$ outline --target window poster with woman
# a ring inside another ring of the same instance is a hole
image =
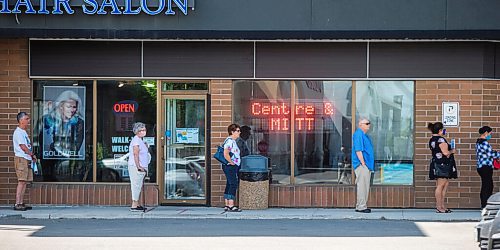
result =
[[[65,159],[84,160],[85,158],[85,125],[85,87],[79,86],[44,86],[43,109],[43,138],[42,155],[43,159]]]

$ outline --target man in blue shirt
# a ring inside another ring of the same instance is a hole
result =
[[[370,138],[366,134],[370,128],[370,121],[365,118],[361,118],[358,124],[358,128],[353,135],[352,164],[354,167],[356,178],[357,191],[356,212],[370,213],[371,209],[367,208],[367,204],[369,195],[371,174],[374,170],[374,153],[372,144]]]

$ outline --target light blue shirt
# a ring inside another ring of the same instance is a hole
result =
[[[358,128],[353,135],[352,161],[352,164],[355,170],[361,163],[356,154],[357,151],[361,151],[366,165],[370,171],[374,171],[374,153],[372,143],[370,138],[359,128]]]

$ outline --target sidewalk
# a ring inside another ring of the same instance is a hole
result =
[[[455,209],[452,213],[444,214],[435,213],[435,209],[372,209],[372,213],[366,214],[354,212],[354,209],[336,209],[306,208],[302,209],[296,208],[272,208],[264,210],[246,210],[242,212],[224,212],[222,208],[210,207],[198,207],[164,206],[154,207],[149,211],[145,213],[141,212],[130,212],[128,207],[106,206],[34,206],[33,210],[21,212],[12,210],[12,207],[0,206],[0,218],[9,217],[20,217],[28,219],[155,219],[159,218],[166,219],[327,219],[331,220],[352,219],[379,220],[398,220],[421,221],[480,221],[480,210],[461,210]]]

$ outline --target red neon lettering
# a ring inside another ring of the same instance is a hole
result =
[[[256,102],[251,104],[251,111],[252,115],[267,115],[265,116],[272,115],[289,115],[290,113],[289,106],[284,103],[273,104]]]
[[[115,112],[120,113],[131,113],[135,112],[135,106],[132,104],[122,104],[116,103],[118,104],[114,104],[113,109]]]
[[[305,113],[308,115],[314,115],[315,108],[313,108],[315,107],[311,105],[307,105],[305,108]]]
[[[251,104],[251,114],[255,116],[259,116],[264,119],[258,119],[263,127],[266,122],[270,131],[290,131],[290,123],[295,122],[296,130],[299,131],[305,131],[303,130],[311,131],[315,129],[315,121],[317,115],[333,115],[335,111],[332,103],[328,102],[316,102],[312,101],[308,103],[297,104],[293,107],[284,102],[256,102]],[[292,121],[290,120],[289,116],[291,112],[294,112],[296,118]],[[127,109],[127,107],[119,107],[119,109]]]
[[[304,106],[302,105],[296,105],[295,110],[295,115],[299,115],[303,113],[299,111],[301,110],[304,110]]]
[[[270,107],[268,105],[264,105],[261,110],[262,114],[265,115],[269,115],[270,111]]]
[[[289,126],[288,125],[289,119],[287,118],[283,118],[282,122],[283,122],[282,126],[282,130],[284,131],[288,131],[289,130]]]
[[[290,110],[289,112],[287,105],[286,107],[285,103],[282,103],[281,108],[282,106],[282,112],[285,116],[286,115],[290,114]]]
[[[253,103],[252,106],[252,114],[255,115],[259,115],[260,113],[260,108],[261,104],[259,103]]]
[[[331,103],[324,103],[324,114],[329,115],[333,115],[333,108]]]
[[[278,105],[272,105],[271,108],[271,114],[280,114],[280,106]]]
[[[308,130],[310,130],[308,131],[312,130],[313,126],[313,123],[315,118],[305,118],[305,120],[307,124],[306,123],[307,129]]]
[[[297,118],[295,119],[297,122],[297,130],[300,130],[298,131],[302,130],[302,122],[303,122],[305,118]]]
[[[270,130],[276,130],[280,130],[280,118],[271,118]],[[276,129],[275,128],[276,125]]]

